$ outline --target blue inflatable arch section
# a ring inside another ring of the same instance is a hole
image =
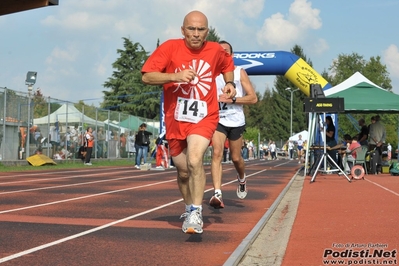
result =
[[[300,89],[305,95],[309,96],[310,94],[309,87],[310,89],[310,84],[320,84],[324,91],[332,86],[303,59],[292,53],[284,51],[261,51],[259,52],[234,52],[234,64],[243,67],[246,71],[248,75],[283,75]]]

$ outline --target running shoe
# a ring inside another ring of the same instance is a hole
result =
[[[239,183],[237,189],[237,194],[238,198],[243,199],[247,196],[246,177],[245,175],[245,180],[244,182],[240,182],[239,177],[238,175],[237,177]]]
[[[184,213],[181,217],[186,218],[183,222],[182,229],[183,232],[187,234],[199,234],[203,233],[203,228],[202,230],[203,224],[201,211],[199,209],[195,209],[188,213]]]
[[[209,204],[211,204],[209,205],[215,208],[215,209],[224,208],[224,204],[222,198],[222,194],[218,193],[214,193],[214,194],[210,200]]]
[[[180,219],[185,218],[183,219],[187,219],[188,215],[189,217],[190,212],[187,211],[181,215],[180,218]]]

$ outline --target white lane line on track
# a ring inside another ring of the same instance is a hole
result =
[[[133,219],[146,214],[163,208],[177,203],[182,201],[184,199],[178,199],[180,200],[173,201],[171,202],[154,208],[125,218],[108,223],[98,227],[93,228],[71,236],[64,238],[45,244],[11,255],[0,259],[0,263],[4,262],[23,256],[43,249],[62,243],[82,236],[101,230],[117,224],[120,223]]]
[[[158,175],[160,174],[158,173],[147,174],[149,173],[141,175],[126,177],[110,179],[85,182],[71,184],[54,186],[27,189],[21,190],[17,190],[4,192],[0,192],[0,195],[17,193],[44,190],[59,188],[76,186],[83,185],[99,183],[117,181],[127,179],[132,179],[140,177]],[[95,174],[90,174],[84,176],[86,177],[91,177],[100,175],[104,175],[104,173],[99,173]],[[111,172],[111,174],[115,174],[116,173],[121,174],[125,174],[127,173],[123,171],[119,171],[117,172]],[[82,177],[81,174],[80,176],[66,177],[63,178],[66,179],[78,177]],[[58,179],[62,179],[60,178],[54,178],[50,180]],[[46,179],[44,180],[48,180],[50,179]]]
[[[62,200],[56,201],[40,204],[23,207],[19,208],[1,211],[0,210],[0,214],[8,213],[23,210],[41,207],[46,206],[73,201],[99,196],[121,192],[131,190],[147,187],[153,186],[157,185],[174,181],[176,181],[176,179],[172,179],[172,180],[163,181],[149,184],[145,185],[127,188],[99,193],[78,197]]]
[[[367,179],[364,179],[367,181],[387,191],[395,195],[395,196],[399,196],[399,193],[397,193],[379,184]]]
[[[84,236],[109,227],[144,215],[155,211],[172,205],[183,201],[183,199],[179,199],[157,207],[151,209],[131,216],[108,223],[101,226],[90,229],[77,234],[72,235],[49,243],[45,244],[26,250],[4,257],[0,259],[0,263],[12,260],[35,252],[41,250],[60,244],[67,241],[75,239],[79,237]],[[249,175],[247,177],[253,176],[268,170],[266,169],[259,171]],[[230,184],[238,181],[236,180],[232,180],[222,185]],[[213,190],[213,188],[204,191],[207,192]],[[170,182],[171,181],[166,181],[162,183]]]

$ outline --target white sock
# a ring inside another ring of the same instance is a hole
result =
[[[186,212],[190,212],[191,210],[191,205],[185,205],[185,210]]]
[[[246,178],[245,174],[243,179],[239,178],[240,183],[241,182],[245,182]]]
[[[222,194],[221,189],[215,189],[214,193],[216,194],[220,194],[221,195]]]

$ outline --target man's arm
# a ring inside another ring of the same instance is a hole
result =
[[[235,86],[230,82],[234,82],[234,72],[232,71],[228,72],[223,73],[223,77],[226,84],[225,83],[225,87],[222,90],[225,95],[230,99],[234,98],[236,94],[236,91]]]
[[[236,103],[241,104],[255,104],[258,100],[257,96],[250,80],[245,70],[241,68],[240,73],[240,81],[243,88],[245,92],[245,94],[243,97],[239,97],[236,99]]]
[[[223,73],[223,77],[225,82],[234,82],[234,72],[232,71],[228,72]]]
[[[194,80],[196,76],[196,74],[194,70],[190,69],[186,69],[177,73],[173,73],[151,72],[147,72],[143,73],[142,78],[143,83],[151,85],[161,85],[172,82],[190,82]]]

